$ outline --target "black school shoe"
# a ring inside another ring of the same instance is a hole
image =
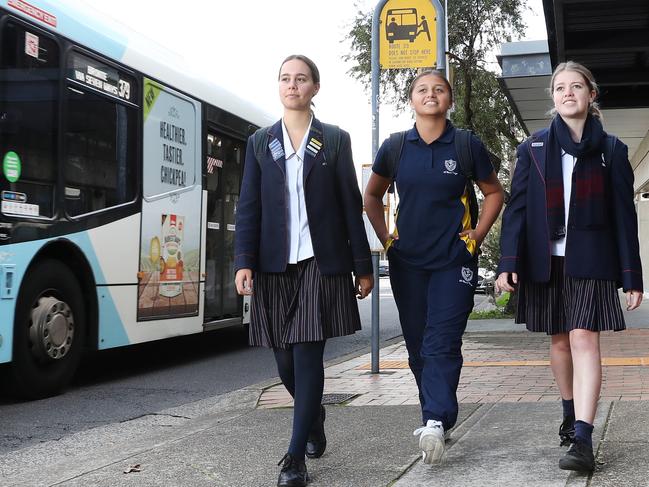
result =
[[[595,462],[592,447],[576,440],[570,447],[564,456],[559,461],[559,467],[564,470],[568,470],[584,472],[592,472],[595,468]]]
[[[307,457],[311,459],[320,458],[323,454],[326,448],[327,442],[324,429],[324,425],[326,414],[325,408],[321,405],[319,418],[313,426],[309,434],[305,452]]]
[[[309,480],[305,462],[304,460],[297,460],[288,452],[277,465],[283,465],[277,483],[277,487],[306,487]]]
[[[575,418],[571,416],[570,417],[566,417],[560,426],[559,430],[560,442],[560,446],[564,446],[569,445],[575,441],[575,427],[574,429]]]

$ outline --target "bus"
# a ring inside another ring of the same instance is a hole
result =
[[[245,323],[247,309],[234,288],[233,253],[235,218],[247,137],[257,128],[273,122],[267,114],[200,76],[190,76],[179,58],[124,27],[60,2],[33,0],[0,0],[0,147],[3,167],[0,176],[0,355],[2,388],[28,398],[46,397],[61,392],[73,376],[84,350],[104,350]]]

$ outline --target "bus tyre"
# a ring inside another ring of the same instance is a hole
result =
[[[86,322],[84,299],[79,283],[69,267],[57,260],[49,259],[36,263],[25,278],[18,298],[14,325],[13,358],[11,365],[10,381],[15,394],[26,399],[36,399],[54,395],[62,391],[70,381],[78,366],[85,340]]]

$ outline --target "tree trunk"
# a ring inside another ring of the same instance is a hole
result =
[[[474,130],[473,119],[473,113],[471,108],[472,92],[472,76],[470,70],[470,63],[465,64],[465,94],[463,102],[464,102],[465,119],[466,127],[471,130]]]

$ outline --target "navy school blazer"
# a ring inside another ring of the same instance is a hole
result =
[[[633,172],[628,159],[628,147],[617,139],[610,163],[606,199],[609,203],[608,222],[600,227],[590,229],[574,219],[573,213],[569,212],[565,256],[565,273],[571,277],[613,280],[625,290],[643,290],[642,274],[639,250],[637,218],[633,198]],[[535,282],[548,282],[550,278],[551,246],[547,221],[547,210],[545,180],[546,151],[549,129],[546,128],[532,135],[517,148],[517,160],[511,186],[511,196],[502,217],[501,240],[501,257],[498,272],[517,272],[525,279]]]
[[[353,163],[349,133],[341,130],[340,147],[336,161],[326,161],[324,146],[313,156],[305,150],[303,173],[305,202],[315,259],[321,275],[341,274],[353,272],[357,277],[372,274],[371,256],[362,216],[362,200]],[[287,268],[289,249],[289,206],[284,154],[275,161],[269,146],[276,140],[284,147],[281,119],[268,129],[268,143],[261,161],[257,162],[252,136],[248,139],[241,192],[236,212],[235,257],[235,272],[246,267],[255,271],[273,273],[284,272]],[[324,145],[323,125],[314,117],[307,141],[314,139]]]

